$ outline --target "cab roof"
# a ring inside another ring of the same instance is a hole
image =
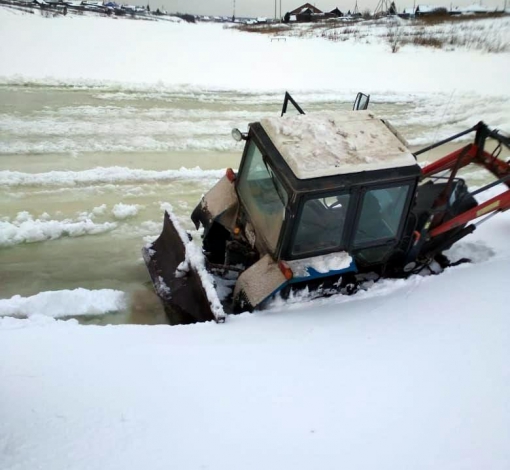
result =
[[[279,117],[261,119],[260,124],[297,179],[308,179],[369,171],[416,166],[416,159],[406,146],[382,120],[377,118],[370,111],[317,112],[310,115],[286,115]]]

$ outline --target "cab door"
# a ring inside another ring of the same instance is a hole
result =
[[[407,181],[390,185],[365,187],[361,189],[358,206],[350,243],[351,249],[362,264],[376,264],[381,263],[393,253],[395,246],[399,244],[408,215],[411,201],[414,190],[415,181]]]

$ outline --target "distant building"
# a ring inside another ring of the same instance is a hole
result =
[[[286,13],[284,17],[284,22],[311,22],[323,20],[329,18],[333,18],[339,16],[343,16],[341,11],[337,8],[331,12],[324,12],[310,3],[306,3],[301,6],[291,11]],[[336,9],[341,15],[336,14],[335,11]]]
[[[484,5],[480,4],[473,4],[468,6],[462,7],[456,7],[450,11],[450,14],[485,14],[493,12],[497,10],[495,7],[490,8]]]
[[[447,9],[443,7],[424,5],[417,5],[415,10],[414,12],[415,16],[419,17],[420,16],[429,16],[436,15],[447,14]]]
[[[311,14],[312,13],[319,14],[324,14],[321,10],[317,8],[313,5],[309,3],[306,3],[301,6],[290,12],[288,13],[291,15],[298,15],[308,13],[309,10]]]

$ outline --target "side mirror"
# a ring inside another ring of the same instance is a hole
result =
[[[353,105],[353,109],[354,111],[363,110],[367,110],[370,99],[370,95],[367,95],[363,93],[359,92],[356,97]]]

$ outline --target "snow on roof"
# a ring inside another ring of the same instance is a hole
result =
[[[494,7],[490,8],[484,5],[478,4],[473,4],[471,5],[462,7],[458,7],[454,8],[454,11],[456,11],[468,13],[476,13],[480,12],[483,13],[491,11],[494,11],[495,9]]]
[[[426,5],[418,4],[420,5],[416,5],[415,11],[417,10],[422,13],[428,13],[433,12],[442,7],[437,6],[434,6]]]
[[[297,178],[304,179],[399,167],[411,166],[416,164],[415,158],[406,147],[388,128],[383,122],[368,111],[346,111],[342,112],[327,112],[309,115],[286,116],[262,119],[260,123]]]

